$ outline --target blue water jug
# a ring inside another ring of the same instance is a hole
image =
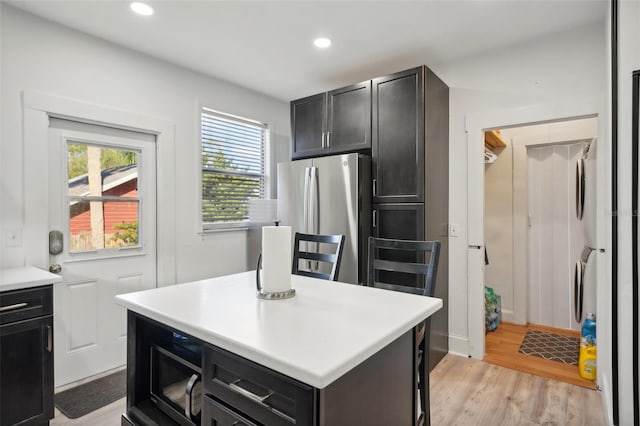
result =
[[[595,316],[593,313],[589,313],[586,318],[582,326],[581,333],[581,343],[591,346],[592,345],[596,345],[596,325]]]

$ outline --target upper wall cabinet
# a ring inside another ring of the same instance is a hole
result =
[[[371,148],[371,81],[366,81],[328,92],[296,100],[291,102],[292,150],[292,159],[311,157],[365,150]]]
[[[419,67],[372,80],[372,159],[373,203],[410,203],[433,202],[435,195],[441,193],[446,187],[448,179],[448,133],[449,93],[447,85],[425,66]]]
[[[372,83],[373,108],[372,113],[373,117],[372,170],[374,203],[387,202],[424,202],[424,96],[425,66],[409,70],[374,79]]]

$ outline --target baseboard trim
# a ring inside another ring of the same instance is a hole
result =
[[[501,311],[501,321],[509,322],[511,323],[515,323],[514,318],[514,314],[513,310],[509,310],[503,309]]]
[[[449,334],[449,340],[448,338],[449,346],[449,353],[460,356],[469,357],[469,344],[467,336],[461,336],[457,335]]]

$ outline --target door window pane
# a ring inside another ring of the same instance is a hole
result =
[[[70,220],[70,251],[74,252],[110,248],[134,247],[139,245],[138,232],[139,210],[139,201],[71,201],[69,206]]]
[[[67,148],[69,227],[69,252],[78,252],[141,246],[138,236],[139,216],[138,170],[139,152],[130,150],[119,149],[81,143],[68,143]]]
[[[137,197],[137,186],[138,152],[129,150],[107,148],[85,144],[73,143],[68,145],[67,157],[68,161],[68,196],[104,196]]]

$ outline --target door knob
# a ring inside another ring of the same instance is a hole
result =
[[[61,272],[62,270],[62,268],[60,264],[51,264],[49,268],[49,272],[57,274]]]

